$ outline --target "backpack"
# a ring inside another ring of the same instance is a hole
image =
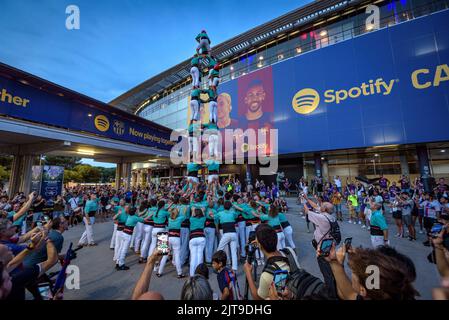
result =
[[[339,225],[337,221],[338,220],[332,221],[325,215],[324,214],[325,217],[328,221],[330,225],[330,228],[322,238],[320,242],[329,234],[335,241],[337,245],[340,244],[341,240],[341,233]]]
[[[300,267],[300,266],[295,253],[292,248],[288,247],[280,250],[283,255],[269,258],[262,272],[267,272],[273,275],[275,271],[282,270],[275,262],[284,262],[289,265],[290,269],[287,279],[287,286],[296,299],[301,299],[305,297],[310,296],[323,290],[324,284],[320,279],[312,275]]]
[[[228,284],[228,288],[230,292],[230,300],[243,300],[237,280],[233,271],[227,270],[226,269],[225,276],[226,280]]]

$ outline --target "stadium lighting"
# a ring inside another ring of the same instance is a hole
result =
[[[327,31],[326,30],[322,30],[320,33],[321,38],[322,37],[325,37],[327,35]]]
[[[296,51],[298,54],[302,52],[302,50],[299,46],[298,48],[297,46]]]
[[[372,24],[368,24],[366,27],[366,30],[369,31],[373,30],[373,25]]]
[[[76,153],[83,155],[85,155],[94,156],[95,154],[96,153],[92,150],[84,149],[78,149]]]
[[[445,153],[446,151],[447,150],[443,149],[439,151],[442,153]]]
[[[265,57],[261,56],[260,55],[259,60],[263,60],[264,58]]]
[[[231,65],[230,70],[234,70],[234,67],[232,66]]]

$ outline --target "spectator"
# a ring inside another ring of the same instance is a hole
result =
[[[349,259],[348,264],[351,271],[351,281],[347,276],[344,269],[344,263],[346,252],[344,244],[337,251],[334,243],[329,256],[325,259],[330,263],[337,285],[339,297],[344,300],[414,300],[418,293],[414,288],[412,284],[412,278],[410,275],[410,269],[404,262],[397,258],[384,254],[381,250],[375,249],[367,249],[359,248],[349,251]],[[376,266],[379,270],[379,284],[371,286],[371,281],[367,278],[372,274],[365,272],[369,266]]]
[[[272,257],[274,262],[278,267],[280,269],[290,271],[290,268],[288,263],[288,259],[283,256],[277,249],[278,236],[273,228],[265,224],[261,224],[256,229],[256,239],[255,243],[263,253],[267,259],[267,263]],[[263,271],[260,277],[258,289],[252,276],[252,270],[253,266],[246,261],[244,265],[244,271],[247,279],[250,292],[253,300],[264,300],[268,298],[270,288],[273,282],[273,276],[271,273]]]
[[[212,266],[217,273],[217,279],[221,294],[221,300],[241,300],[241,297],[236,275],[232,270],[230,270],[226,267],[227,257],[226,253],[222,250],[218,250],[220,251],[215,252],[212,258]]]

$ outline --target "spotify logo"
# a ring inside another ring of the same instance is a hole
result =
[[[314,111],[318,106],[320,101],[320,97],[317,91],[308,87],[297,92],[293,98],[292,103],[293,108],[297,113],[302,114],[308,114]]]
[[[99,115],[95,117],[94,122],[96,129],[102,132],[104,132],[108,130],[110,125],[109,122],[108,118],[102,115]]]

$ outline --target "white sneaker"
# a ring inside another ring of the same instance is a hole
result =
[[[352,224],[352,220],[349,220],[348,223],[351,224]]]
[[[358,224],[361,225],[361,221],[358,221]]]
[[[397,237],[401,237],[401,235],[402,234],[398,233],[394,236]]]
[[[367,227],[364,225],[363,224],[361,228],[364,229]]]
[[[306,219],[306,217],[304,216],[302,216],[302,219]]]
[[[419,230],[419,234],[423,234],[424,233],[423,230]]]
[[[368,232],[370,229],[370,227],[367,227]]]

